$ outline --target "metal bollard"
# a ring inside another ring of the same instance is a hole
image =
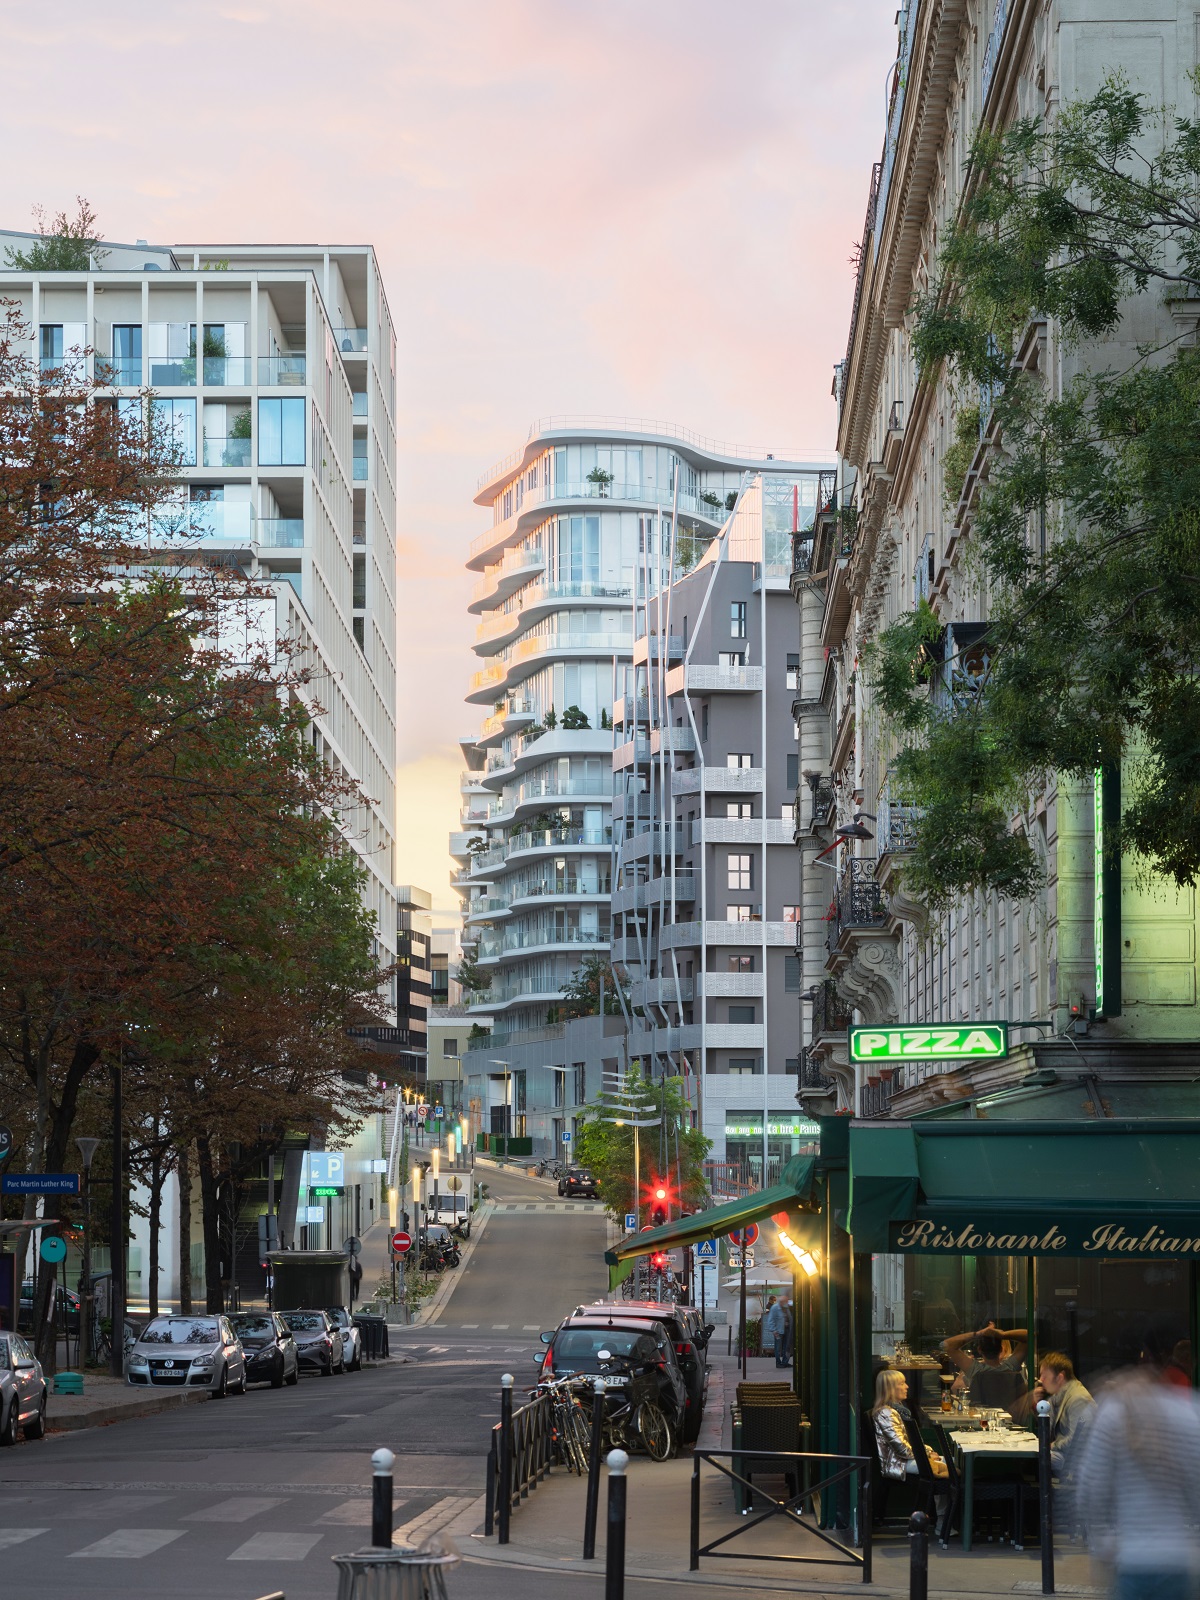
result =
[[[916,1511],[910,1517],[908,1529],[910,1544],[910,1600],[928,1600],[928,1544],[930,1519],[924,1512]]]
[[[1039,1448],[1038,1459],[1042,1593],[1049,1596],[1055,1593],[1051,1444],[1052,1417],[1050,1401],[1043,1399],[1037,1403],[1036,1428]]]
[[[609,1469],[605,1591],[604,1600],[624,1600],[627,1490],[627,1477],[628,1455],[620,1449],[609,1452],[606,1463]]]
[[[512,1404],[514,1376],[510,1373],[504,1373],[501,1378],[501,1408],[500,1461],[498,1507],[498,1543],[505,1546],[509,1541],[509,1536],[512,1502]]]
[[[605,1399],[605,1380],[597,1377],[593,1386],[593,1407],[587,1490],[586,1494],[583,1560],[595,1559],[595,1550],[600,1478],[600,1461],[603,1438]]]
[[[391,1548],[393,1531],[393,1471],[395,1455],[386,1448],[380,1448],[372,1454],[373,1477],[372,1482],[372,1548]]]

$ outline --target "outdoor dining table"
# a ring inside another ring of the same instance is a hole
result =
[[[961,1531],[963,1551],[968,1553],[973,1547],[974,1463],[979,1459],[1021,1459],[1036,1463],[1038,1455],[1038,1440],[1033,1434],[1019,1430],[993,1428],[986,1431],[950,1431],[949,1436],[959,1452],[962,1487]]]

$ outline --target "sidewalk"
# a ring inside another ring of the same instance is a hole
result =
[[[56,1395],[53,1391],[53,1379],[48,1380],[50,1390],[47,1403],[47,1424],[49,1432],[69,1432],[155,1414],[209,1399],[207,1391],[152,1391],[128,1384],[110,1375],[85,1373],[83,1395]]]
[[[742,1534],[730,1547],[730,1558],[702,1557],[699,1572],[689,1573],[688,1556],[693,1457],[689,1450],[661,1465],[636,1456],[629,1461],[626,1573],[630,1578],[682,1580],[703,1585],[835,1595],[864,1592],[906,1600],[909,1593],[909,1548],[903,1533],[877,1535],[873,1548],[873,1583],[864,1586],[859,1566],[846,1564],[814,1535],[777,1516],[756,1527],[733,1508],[732,1483],[707,1462],[701,1465],[701,1543],[709,1543],[727,1532]],[[513,1513],[509,1546],[476,1532],[458,1542],[463,1554],[474,1561],[579,1574],[603,1571],[605,1524],[603,1487],[595,1563],[581,1559],[586,1481],[557,1468]],[[985,1545],[966,1556],[954,1541],[948,1551],[934,1544],[929,1554],[929,1595],[949,1600],[967,1596],[1041,1592],[1039,1552],[1034,1545],[1022,1553]],[[712,1358],[708,1403],[699,1448],[713,1450],[730,1447],[729,1407],[739,1376],[737,1362],[722,1355]],[[1060,1548],[1056,1552],[1056,1585],[1059,1593],[1104,1594],[1084,1554]],[[804,1567],[745,1558],[751,1554],[834,1558]],[[750,1376],[766,1377],[766,1363],[753,1361]]]

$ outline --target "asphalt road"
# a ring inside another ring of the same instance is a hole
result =
[[[371,1452],[383,1444],[396,1452],[396,1530],[415,1539],[465,1516],[483,1493],[487,1434],[497,1415],[500,1374],[511,1369],[522,1386],[532,1381],[539,1328],[551,1327],[579,1299],[602,1290],[604,1226],[599,1206],[525,1210],[558,1203],[553,1185],[498,1172],[487,1179],[495,1204],[522,1207],[494,1212],[437,1324],[393,1335],[392,1349],[409,1360],[332,1378],[306,1377],[297,1389],[264,1390],[85,1432],[60,1435],[0,1452],[0,1588],[5,1596],[49,1600],[249,1600],[281,1589],[289,1600],[331,1600],[337,1590],[332,1555],[369,1545]],[[524,1571],[502,1572],[466,1562],[451,1576],[452,1597],[514,1595],[561,1600],[561,1580]],[[589,1578],[584,1592],[603,1592]]]

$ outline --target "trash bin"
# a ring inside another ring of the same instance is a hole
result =
[[[461,1559],[457,1554],[439,1554],[401,1546],[392,1550],[374,1549],[332,1558],[339,1569],[337,1600],[449,1600],[444,1575],[445,1569]]]
[[[381,1316],[359,1313],[353,1319],[354,1326],[359,1329],[362,1337],[364,1356],[370,1359],[377,1359],[389,1355],[387,1323]]]

